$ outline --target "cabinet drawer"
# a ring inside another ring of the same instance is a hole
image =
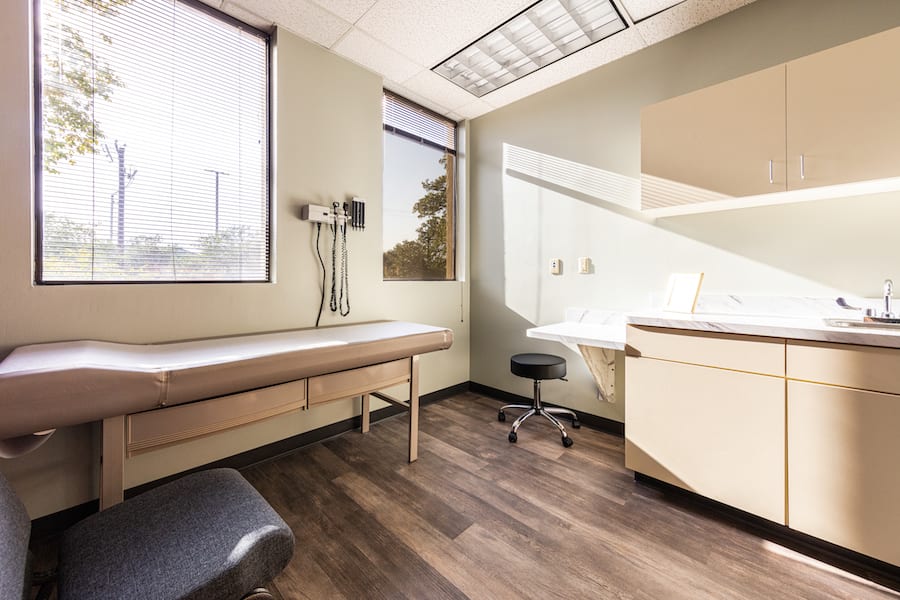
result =
[[[793,379],[889,393],[900,394],[900,349],[813,342],[791,341],[787,345],[787,377]]]
[[[129,456],[145,451],[193,438],[225,430],[303,408],[306,403],[306,379],[242,393],[129,415],[126,422],[127,450]]]
[[[320,376],[309,378],[309,404],[312,405],[354,396],[406,382],[410,377],[410,359],[401,359],[396,361]]]
[[[714,333],[628,325],[626,338],[627,342],[626,353],[631,356],[640,356],[659,359],[783,377],[785,370],[784,339],[742,335]]]

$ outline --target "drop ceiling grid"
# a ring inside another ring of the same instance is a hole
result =
[[[351,24],[319,5],[307,0],[238,0],[238,4],[251,12],[267,17],[271,22],[283,27],[298,35],[328,48],[340,39],[350,28]]]
[[[380,41],[373,38],[358,28],[354,27],[331,48],[339,54],[374,72],[382,75],[385,79],[400,82],[405,82],[424,70],[423,66],[411,60]]]
[[[431,71],[431,67],[473,42],[533,4],[536,0],[458,0],[451,2],[443,0],[203,0],[263,30],[274,23],[382,76],[385,87],[431,109],[459,120],[476,117],[572,78],[750,3],[755,0],[612,0],[629,25],[627,29],[515,81],[479,99]]]
[[[620,3],[627,12],[632,22],[637,22],[669,8],[684,1],[685,0],[619,0]]]
[[[532,4],[535,0],[458,0],[452,3],[441,0],[424,0],[413,2],[406,0],[380,0],[356,23],[359,28],[428,69],[477,39]]]
[[[311,0],[316,4],[332,13],[351,24],[355,23],[375,4],[377,0]]]

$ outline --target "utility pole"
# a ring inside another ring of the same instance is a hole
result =
[[[125,156],[126,144],[119,145],[117,140],[115,144],[118,160],[118,213],[117,242],[120,252],[124,250],[125,198],[126,179]]]
[[[117,244],[120,252],[124,252],[125,240],[125,190],[132,181],[136,174],[136,168],[128,173],[125,163],[126,144],[120,144],[117,139],[114,144],[117,156],[114,160],[109,150],[108,146],[105,146],[106,153],[111,162],[117,162],[118,172],[118,177],[117,192],[111,196],[118,199],[117,222]],[[112,203],[111,201],[110,214],[110,229],[112,229]]]
[[[217,235],[219,232],[219,201],[220,179],[222,175],[228,176],[227,172],[215,170],[216,169],[205,169],[205,171],[213,173],[215,177],[215,230]]]

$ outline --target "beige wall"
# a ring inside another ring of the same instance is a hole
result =
[[[760,0],[659,44],[472,121],[471,126],[472,381],[525,395],[530,394],[530,383],[508,374],[508,356],[519,351],[547,351],[568,357],[571,382],[547,382],[544,399],[621,421],[627,401],[611,405],[598,401],[593,383],[578,354],[560,344],[527,339],[524,330],[534,325],[561,321],[566,305],[629,310],[652,307],[664,291],[669,273],[705,271],[704,292],[829,296],[841,292],[877,296],[885,276],[900,277],[900,244],[895,225],[900,219],[900,195],[894,194],[721,212],[648,221],[639,214],[610,204],[615,198],[600,199],[512,176],[504,170],[503,144],[602,170],[613,180],[638,179],[640,171],[640,107],[754,71],[900,24],[900,3],[893,0]],[[577,257],[590,256],[595,260],[595,274],[577,275]],[[555,256],[564,259],[564,275],[552,277],[546,263]],[[896,72],[896,57],[885,74]]]
[[[319,305],[318,264],[314,254],[314,228],[298,219],[300,205],[312,202],[325,204],[354,195],[368,199],[368,230],[349,234],[351,316],[332,318],[326,306],[325,325],[381,319],[406,320],[453,328],[456,340],[449,351],[421,358],[421,391],[425,393],[468,381],[468,294],[463,282],[386,283],[381,280],[381,218],[382,168],[381,78],[287,33],[278,34],[274,66],[273,156],[275,209],[275,284],[258,284],[49,286],[37,287],[32,284],[32,144],[29,15],[30,0],[7,0],[0,7],[0,255],[0,357],[22,344],[85,338],[139,343],[313,326]],[[33,518],[96,498],[96,426],[86,425],[62,430],[38,451],[14,460],[0,461],[0,467],[23,497]],[[125,468],[128,487],[353,416],[360,408],[347,400],[297,415],[279,418],[130,460]]]

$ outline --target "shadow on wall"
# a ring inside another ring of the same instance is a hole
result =
[[[503,241],[506,306],[529,322],[539,324],[561,319],[566,306],[581,305],[622,310],[653,308],[653,299],[663,292],[670,272],[707,272],[707,282],[720,291],[757,294],[833,296],[836,292],[873,296],[887,272],[892,236],[890,225],[900,214],[897,194],[845,198],[653,219],[640,211],[640,180],[505,143],[503,149]],[[595,274],[577,275],[576,257],[591,256],[596,266]],[[550,258],[563,258],[562,275],[549,274]]]

